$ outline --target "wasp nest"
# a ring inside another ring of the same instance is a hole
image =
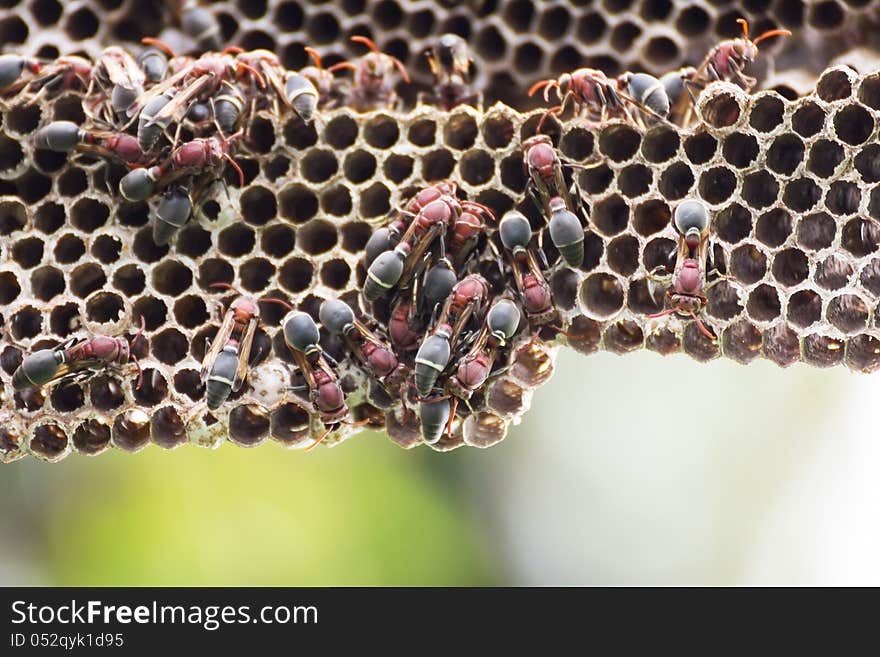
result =
[[[585,210],[584,256],[580,265],[544,267],[558,316],[552,326],[523,328],[505,349],[503,366],[432,447],[436,450],[497,444],[527,409],[534,389],[552,376],[555,349],[564,344],[580,351],[683,353],[703,362],[723,355],[744,364],[762,356],[784,367],[799,361],[821,367],[841,364],[866,373],[880,367],[876,311],[880,292],[880,155],[876,124],[880,111],[880,75],[840,66],[825,70],[811,91],[792,100],[770,90],[749,95],[730,83],[712,83],[699,96],[695,126],[547,118],[542,110],[523,114],[503,104],[442,111],[424,104],[404,113],[390,110],[356,113],[346,108],[320,111],[312,122],[267,111],[250,117],[247,150],[235,154],[243,180],[227,168],[222,188],[204,196],[171,244],[157,244],[153,230],[156,201],[126,201],[117,191],[125,169],[94,157],[76,158],[35,147],[35,134],[53,121],[87,122],[80,93],[69,92],[3,108],[0,138],[0,419],[0,459],[8,462],[28,453],[53,462],[74,451],[94,455],[112,446],[135,452],[152,442],[169,449],[187,442],[214,447],[227,439],[247,447],[271,440],[297,448],[312,444],[315,420],[296,390],[296,361],[284,339],[284,309],[265,304],[254,338],[254,356],[247,382],[216,411],[204,409],[205,387],[199,369],[232,295],[215,284],[228,284],[253,297],[280,299],[318,319],[322,301],[337,297],[358,310],[367,276],[363,248],[383,218],[430,184],[446,179],[456,182],[460,196],[489,208],[498,220],[512,210],[523,214],[535,230],[546,224],[540,208],[529,195],[522,145],[542,125],[567,162],[585,167],[570,172]],[[509,2],[487,19],[472,7],[425,7],[418,11],[385,1],[382,15],[400,16],[382,29],[402,42],[384,41],[386,49],[415,64],[416,48],[438,30],[466,31],[473,42],[489,89],[521,87],[542,72],[573,68],[585,61],[583,48],[574,64],[549,54],[597,23],[596,52],[608,57],[607,68],[668,69],[689,58],[687,35],[709,38],[725,16],[715,6],[678,8],[671,3],[606,3],[594,9],[558,3]],[[216,5],[223,36],[248,47],[274,47],[293,69],[303,65],[301,45],[333,42],[379,10],[370,3]],[[11,379],[26,355],[87,334],[134,337],[143,319],[145,340],[130,341],[143,372],[142,382],[115,370],[55,387],[14,389]],[[76,39],[138,39],[154,18],[130,19],[141,4],[126,2],[100,11],[85,4],[35,3],[0,20],[0,35],[50,57],[51,28],[30,39],[27,25],[56,25]],[[683,232],[673,219],[684,200],[701,199],[710,214],[707,306],[695,316],[660,316],[667,303],[655,272],[673,269]],[[340,360],[339,379],[356,422],[383,428],[404,448],[423,444],[417,419],[393,399],[383,399],[335,337],[322,330],[321,345]],[[841,28],[863,15],[835,18],[837,3],[776,3],[766,10],[772,24]],[[539,66],[492,67],[480,36],[494,29],[500,59],[534,42]],[[488,274],[497,256],[487,247],[478,259],[495,291],[516,298],[514,286]],[[671,55],[661,65],[648,46],[668,29]],[[360,429],[342,424],[326,442],[338,442]],[[630,20],[635,26],[625,48],[616,32]],[[562,34],[548,14],[566,11]],[[544,245],[551,265],[559,254],[549,242]],[[375,311],[380,324],[387,321],[387,309]]]

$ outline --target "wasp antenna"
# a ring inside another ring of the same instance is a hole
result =
[[[406,68],[402,62],[398,58],[388,55],[397,68],[406,83],[411,83],[411,79]]]
[[[343,69],[357,70],[357,66],[350,62],[340,62],[329,67],[326,71],[332,72]]]
[[[739,18],[735,21],[742,26],[743,30],[743,36],[747,41],[749,37],[749,32],[748,21],[743,18]]]
[[[533,96],[538,90],[547,86],[555,82],[553,79],[546,79],[537,82],[530,87],[526,94],[530,97]]]
[[[222,54],[229,54],[236,55],[245,52],[243,48],[239,46],[232,45],[225,48],[222,52]]]
[[[266,89],[266,83],[261,73],[252,66],[243,62],[237,62],[237,71],[245,70],[252,74],[261,89]]]
[[[175,52],[166,44],[162,41],[158,39],[151,37],[145,37],[141,39],[141,43],[145,45],[153,46],[158,48],[164,52],[170,57],[176,57]]]
[[[209,284],[209,287],[228,289],[237,293],[240,294],[239,290],[234,286],[228,283],[224,282],[215,282]]]
[[[314,61],[316,66],[319,70],[323,70],[322,61],[320,54],[314,49],[305,45],[304,51],[309,54]]]
[[[238,174],[240,185],[243,188],[245,185],[245,179],[244,174],[242,170],[238,164],[228,153],[224,153],[223,156],[230,164],[234,168]]]
[[[699,329],[704,335],[714,342],[718,339],[710,332],[707,329],[703,323],[692,310],[689,314],[690,314],[696,322]]]
[[[304,450],[307,452],[312,450],[320,444],[333,429],[333,425],[331,425],[323,434]]]
[[[789,30],[783,29],[776,29],[765,32],[752,42],[756,45],[761,41],[768,38],[775,36],[791,36],[792,34]]]
[[[374,41],[368,37],[357,35],[351,37],[351,41],[364,44],[374,53],[380,53],[380,52]]]
[[[546,111],[539,122],[536,128],[536,132],[540,134],[544,123],[548,116],[555,114],[561,113],[562,109],[562,105],[559,105]]]
[[[264,302],[275,303],[280,305],[284,307],[289,311],[295,310],[293,306],[284,300],[272,297],[263,297],[257,300],[259,302]]]

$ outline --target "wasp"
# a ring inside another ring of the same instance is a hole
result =
[[[77,151],[91,153],[107,158],[111,157],[131,165],[141,164],[146,158],[136,137],[128,134],[99,131],[88,131],[69,121],[53,121],[37,131],[34,137],[34,143],[37,148],[61,152]]]
[[[215,410],[223,404],[231,393],[240,389],[246,378],[256,331],[260,321],[259,302],[268,300],[259,300],[238,293],[235,288],[225,283],[213,283],[210,287],[231,289],[238,294],[225,312],[220,327],[216,335],[203,359],[200,374],[202,380],[206,387],[206,402],[209,410]]]
[[[298,74],[308,80],[313,86],[317,92],[318,102],[318,109],[334,109],[342,104],[343,94],[337,79],[334,75],[335,71],[346,66],[337,64],[325,69],[323,66],[321,57],[317,51],[309,47],[304,47],[304,49],[314,61],[314,65],[301,69]]]
[[[93,68],[92,62],[82,57],[76,56],[62,56],[50,63],[40,66],[34,77],[22,88],[22,93],[29,95],[33,92],[37,92],[27,102],[35,102],[41,95],[66,90],[80,90],[85,91],[91,84]]]
[[[142,370],[138,360],[132,351],[135,344],[143,335],[144,321],[142,316],[139,331],[130,342],[123,337],[94,336],[83,340],[73,339],[52,349],[43,349],[26,356],[13,374],[12,382],[15,389],[38,388],[65,380],[79,379],[86,380],[107,369],[119,369],[131,361],[137,366],[138,376],[136,388],[140,388],[142,381]]]
[[[309,314],[292,309],[283,321],[283,332],[284,340],[305,380],[305,387],[309,393],[309,399],[326,430],[306,450],[313,449],[324,440],[331,431],[346,420],[350,412],[345,400],[345,394],[339,382],[337,374],[331,366],[330,357],[319,345],[320,333],[316,324]]]
[[[467,43],[460,36],[453,34],[443,34],[428,53],[428,62],[435,79],[435,88],[427,97],[428,101],[447,111],[459,105],[473,103],[479,99],[479,94],[475,92],[471,85],[470,72],[472,61]]]
[[[331,71],[346,68],[353,70],[353,78],[348,99],[349,105],[358,112],[367,112],[379,109],[394,109],[398,103],[398,97],[394,87],[394,74],[395,69],[407,84],[411,82],[410,76],[402,62],[395,57],[381,52],[370,38],[362,36],[352,36],[351,41],[366,45],[370,51],[358,59],[356,63],[342,62],[331,67]]]
[[[503,245],[508,252],[514,281],[527,318],[530,324],[541,326],[552,322],[557,316],[550,287],[542,273],[533,250],[529,245],[532,238],[531,226],[525,216],[514,210],[506,212],[499,226],[499,234]]]
[[[17,92],[29,82],[30,78],[23,79],[22,77],[26,71],[32,77],[36,75],[43,69],[43,65],[38,59],[12,54],[2,54],[0,57],[0,92],[4,95]]]
[[[705,204],[696,200],[686,200],[679,204],[674,213],[674,224],[679,236],[676,262],[671,279],[671,286],[666,292],[671,307],[648,317],[656,318],[675,313],[680,315],[693,317],[700,331],[711,340],[716,340],[715,336],[706,329],[698,314],[706,305],[707,299],[704,293],[706,285],[706,269],[709,250],[710,222],[709,210]]]
[[[103,100],[110,99],[110,111],[102,117],[108,122],[112,122],[114,118],[125,116],[128,109],[144,91],[146,76],[144,71],[130,54],[122,48],[112,46],[105,49],[92,69],[89,88],[86,93],[87,97],[92,95],[95,86],[99,87],[102,93],[97,103],[91,103],[91,112],[95,115],[95,107],[99,106]]]

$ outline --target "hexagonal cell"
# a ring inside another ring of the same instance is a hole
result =
[[[861,192],[856,184],[848,181],[835,181],[828,189],[825,198],[825,204],[827,208],[832,214],[839,215],[848,215],[857,213],[861,199]]]
[[[243,447],[251,447],[258,446],[268,437],[270,429],[270,420],[269,411],[257,404],[243,404],[235,407],[229,414],[229,437],[232,442]]]
[[[516,347],[511,359],[510,374],[521,383],[528,387],[534,388],[542,385],[548,381],[552,376],[554,368],[553,358],[550,352],[535,338]]]
[[[880,340],[873,336],[861,334],[853,337],[848,340],[846,346],[844,359],[847,366],[853,370],[865,373],[871,373],[880,368]]]
[[[762,332],[753,324],[746,320],[739,320],[726,328],[722,335],[722,346],[724,355],[740,363],[747,364],[760,355],[762,343]]]
[[[778,291],[772,286],[767,284],[763,284],[756,287],[749,296],[746,306],[748,314],[751,318],[760,321],[770,321],[779,317],[781,310],[781,304]]]
[[[721,280],[707,289],[706,292],[708,303],[706,313],[712,317],[722,320],[729,320],[742,313],[743,309],[740,299],[740,294],[737,288],[727,280]]]
[[[130,409],[117,415],[112,425],[111,438],[112,444],[125,451],[136,452],[146,447],[150,439],[150,418],[145,412],[139,409]]]
[[[99,454],[105,451],[110,447],[111,430],[109,425],[102,421],[97,419],[90,419],[82,422],[75,428],[72,438],[74,448],[77,452],[91,456]]]
[[[69,448],[69,442],[67,434],[61,426],[55,423],[48,422],[39,425],[33,429],[29,446],[32,453],[39,458],[49,461],[56,461],[64,457]]]
[[[833,254],[817,264],[813,278],[818,285],[823,288],[829,290],[836,290],[846,286],[853,275],[853,266],[846,260],[837,255]]]
[[[528,399],[526,390],[512,380],[502,378],[490,385],[487,395],[487,404],[490,409],[502,416],[507,416],[519,413],[523,411]]]
[[[270,415],[270,426],[269,431],[271,438],[287,446],[295,446],[304,445],[312,441],[309,431],[310,419],[308,411],[303,407],[294,403],[286,403],[273,410]]]
[[[753,163],[758,154],[759,150],[757,139],[752,134],[738,133],[732,133],[725,138],[722,151],[724,159],[732,165],[738,168],[744,168]],[[775,141],[773,146],[771,146],[771,153],[776,143]],[[768,153],[768,166],[770,161]]]
[[[875,126],[874,119],[868,111],[859,105],[848,105],[836,112],[833,118],[833,123],[836,136],[845,143],[852,145],[858,145],[864,143],[873,132]]]
[[[831,216],[824,212],[820,212],[803,217],[798,224],[797,233],[797,240],[799,245],[808,250],[817,251],[831,246],[835,237],[837,224]]]
[[[880,259],[874,257],[864,266],[860,274],[859,281],[864,288],[876,296],[880,296]]]
[[[590,354],[594,353],[598,350],[601,339],[600,324],[593,320],[582,315],[578,315],[572,319],[566,330],[566,338],[567,344],[577,351],[584,354]]]
[[[763,96],[754,101],[749,113],[749,124],[756,130],[767,133],[771,132],[783,124],[784,104],[783,99],[779,96],[771,93]]]
[[[590,219],[592,224],[601,232],[606,235],[611,236],[618,234],[625,229],[629,221],[629,207],[625,200],[619,195],[613,195],[598,202],[594,205]]]
[[[864,300],[855,295],[845,294],[836,297],[829,302],[826,312],[827,321],[844,333],[850,334],[864,329],[867,325],[869,312],[868,307]]]
[[[658,183],[658,189],[663,196],[668,200],[677,200],[685,197],[694,184],[694,176],[690,166],[682,162],[676,162],[663,171]]]
[[[690,161],[696,165],[701,165],[710,161],[714,156],[717,150],[718,142],[714,136],[707,132],[699,132],[686,138],[684,146],[685,153]]]
[[[720,354],[720,348],[717,339],[711,339],[702,332],[696,321],[688,321],[685,327],[682,342],[683,351],[698,361],[705,362],[717,358]],[[705,328],[714,333],[712,327],[707,324]]]
[[[825,178],[833,176],[838,166],[843,162],[845,155],[843,147],[836,141],[822,139],[815,142],[811,148],[807,164],[807,169],[816,175]]]
[[[768,168],[777,173],[785,176],[793,174],[804,159],[805,146],[800,137],[792,133],[787,133],[775,138],[768,151],[766,163]],[[811,158],[816,147],[815,144],[811,150]]]
[[[608,244],[606,252],[607,254],[608,264],[615,272],[624,276],[629,276],[634,273],[638,266],[638,251],[639,247],[638,240],[634,237],[630,235],[625,235],[614,239]]]
[[[623,320],[614,323],[607,327],[604,334],[604,343],[606,350],[615,353],[622,354],[634,351],[642,348],[644,343],[644,334],[640,326],[632,320]]]
[[[624,302],[624,291],[619,280],[610,274],[604,273],[594,273],[582,281],[578,297],[581,308],[586,315],[599,319],[605,319],[613,316],[622,309]]]
[[[711,168],[703,172],[700,176],[698,187],[698,191],[701,197],[708,203],[714,205],[722,203],[731,197],[734,193],[737,183],[735,174],[727,168],[718,166]]]
[[[857,217],[847,222],[842,229],[841,242],[841,246],[850,253],[858,257],[863,257],[877,250],[880,239],[880,228],[873,222]]]
[[[763,351],[764,357],[782,367],[787,367],[799,361],[801,357],[799,339],[797,333],[787,326],[780,325],[771,328],[763,333]]]
[[[806,254],[798,249],[790,248],[779,252],[774,256],[773,263],[771,268],[774,278],[784,285],[791,287],[795,286],[806,280],[809,272],[809,266]]]
[[[821,318],[822,302],[821,297],[815,292],[811,290],[802,290],[795,293],[789,298],[786,315],[789,322],[801,328],[805,328],[815,323]]]
[[[804,339],[803,348],[803,355],[805,362],[815,367],[824,368],[836,366],[843,362],[845,351],[845,344],[843,340],[817,334],[810,334]]]
[[[559,148],[562,155],[574,161],[579,162],[584,161],[592,155],[594,147],[594,138],[592,133],[583,128],[573,127],[566,132],[561,138]]]
[[[747,244],[738,247],[732,252],[729,265],[730,267],[730,272],[734,278],[748,285],[755,283],[765,276],[767,268],[767,260],[766,255],[753,245]]]
[[[731,91],[715,89],[713,94],[701,94],[698,105],[698,111],[707,125],[719,130],[727,129],[738,124],[742,115],[744,99],[740,94]],[[756,111],[753,107],[752,114]]]
[[[491,413],[481,412],[468,417],[465,421],[463,427],[464,443],[473,447],[486,448],[496,445],[507,436],[507,423],[500,417]]]
[[[818,202],[821,197],[822,192],[820,187],[813,179],[804,177],[796,179],[788,183],[785,188],[783,195],[783,204],[790,209],[799,212],[805,212],[813,208]]]
[[[606,128],[599,134],[598,143],[600,153],[615,162],[624,162],[632,158],[636,153],[641,145],[642,139],[638,132],[626,125],[616,124]]]
[[[816,93],[823,101],[832,102],[846,99],[850,97],[852,93],[852,72],[841,68],[836,68],[827,71],[821,76],[816,86]]]
[[[643,138],[641,147],[643,156],[650,162],[657,163],[662,163],[671,159],[677,154],[680,143],[680,138],[677,131],[664,126],[658,126],[649,130]]]
[[[748,175],[743,179],[742,190],[742,197],[748,205],[754,208],[761,208],[769,206],[775,202],[779,193],[779,183],[768,171],[759,171]]]

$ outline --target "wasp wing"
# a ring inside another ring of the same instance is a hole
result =
[[[204,383],[208,373],[217,357],[228,341],[234,326],[234,314],[230,309],[225,314],[223,322],[209,350],[205,356],[200,373],[201,378]]]
[[[239,390],[247,375],[247,371],[257,323],[257,319],[251,319],[248,324],[245,334],[241,342],[238,355],[238,362],[232,388],[234,392]]]

